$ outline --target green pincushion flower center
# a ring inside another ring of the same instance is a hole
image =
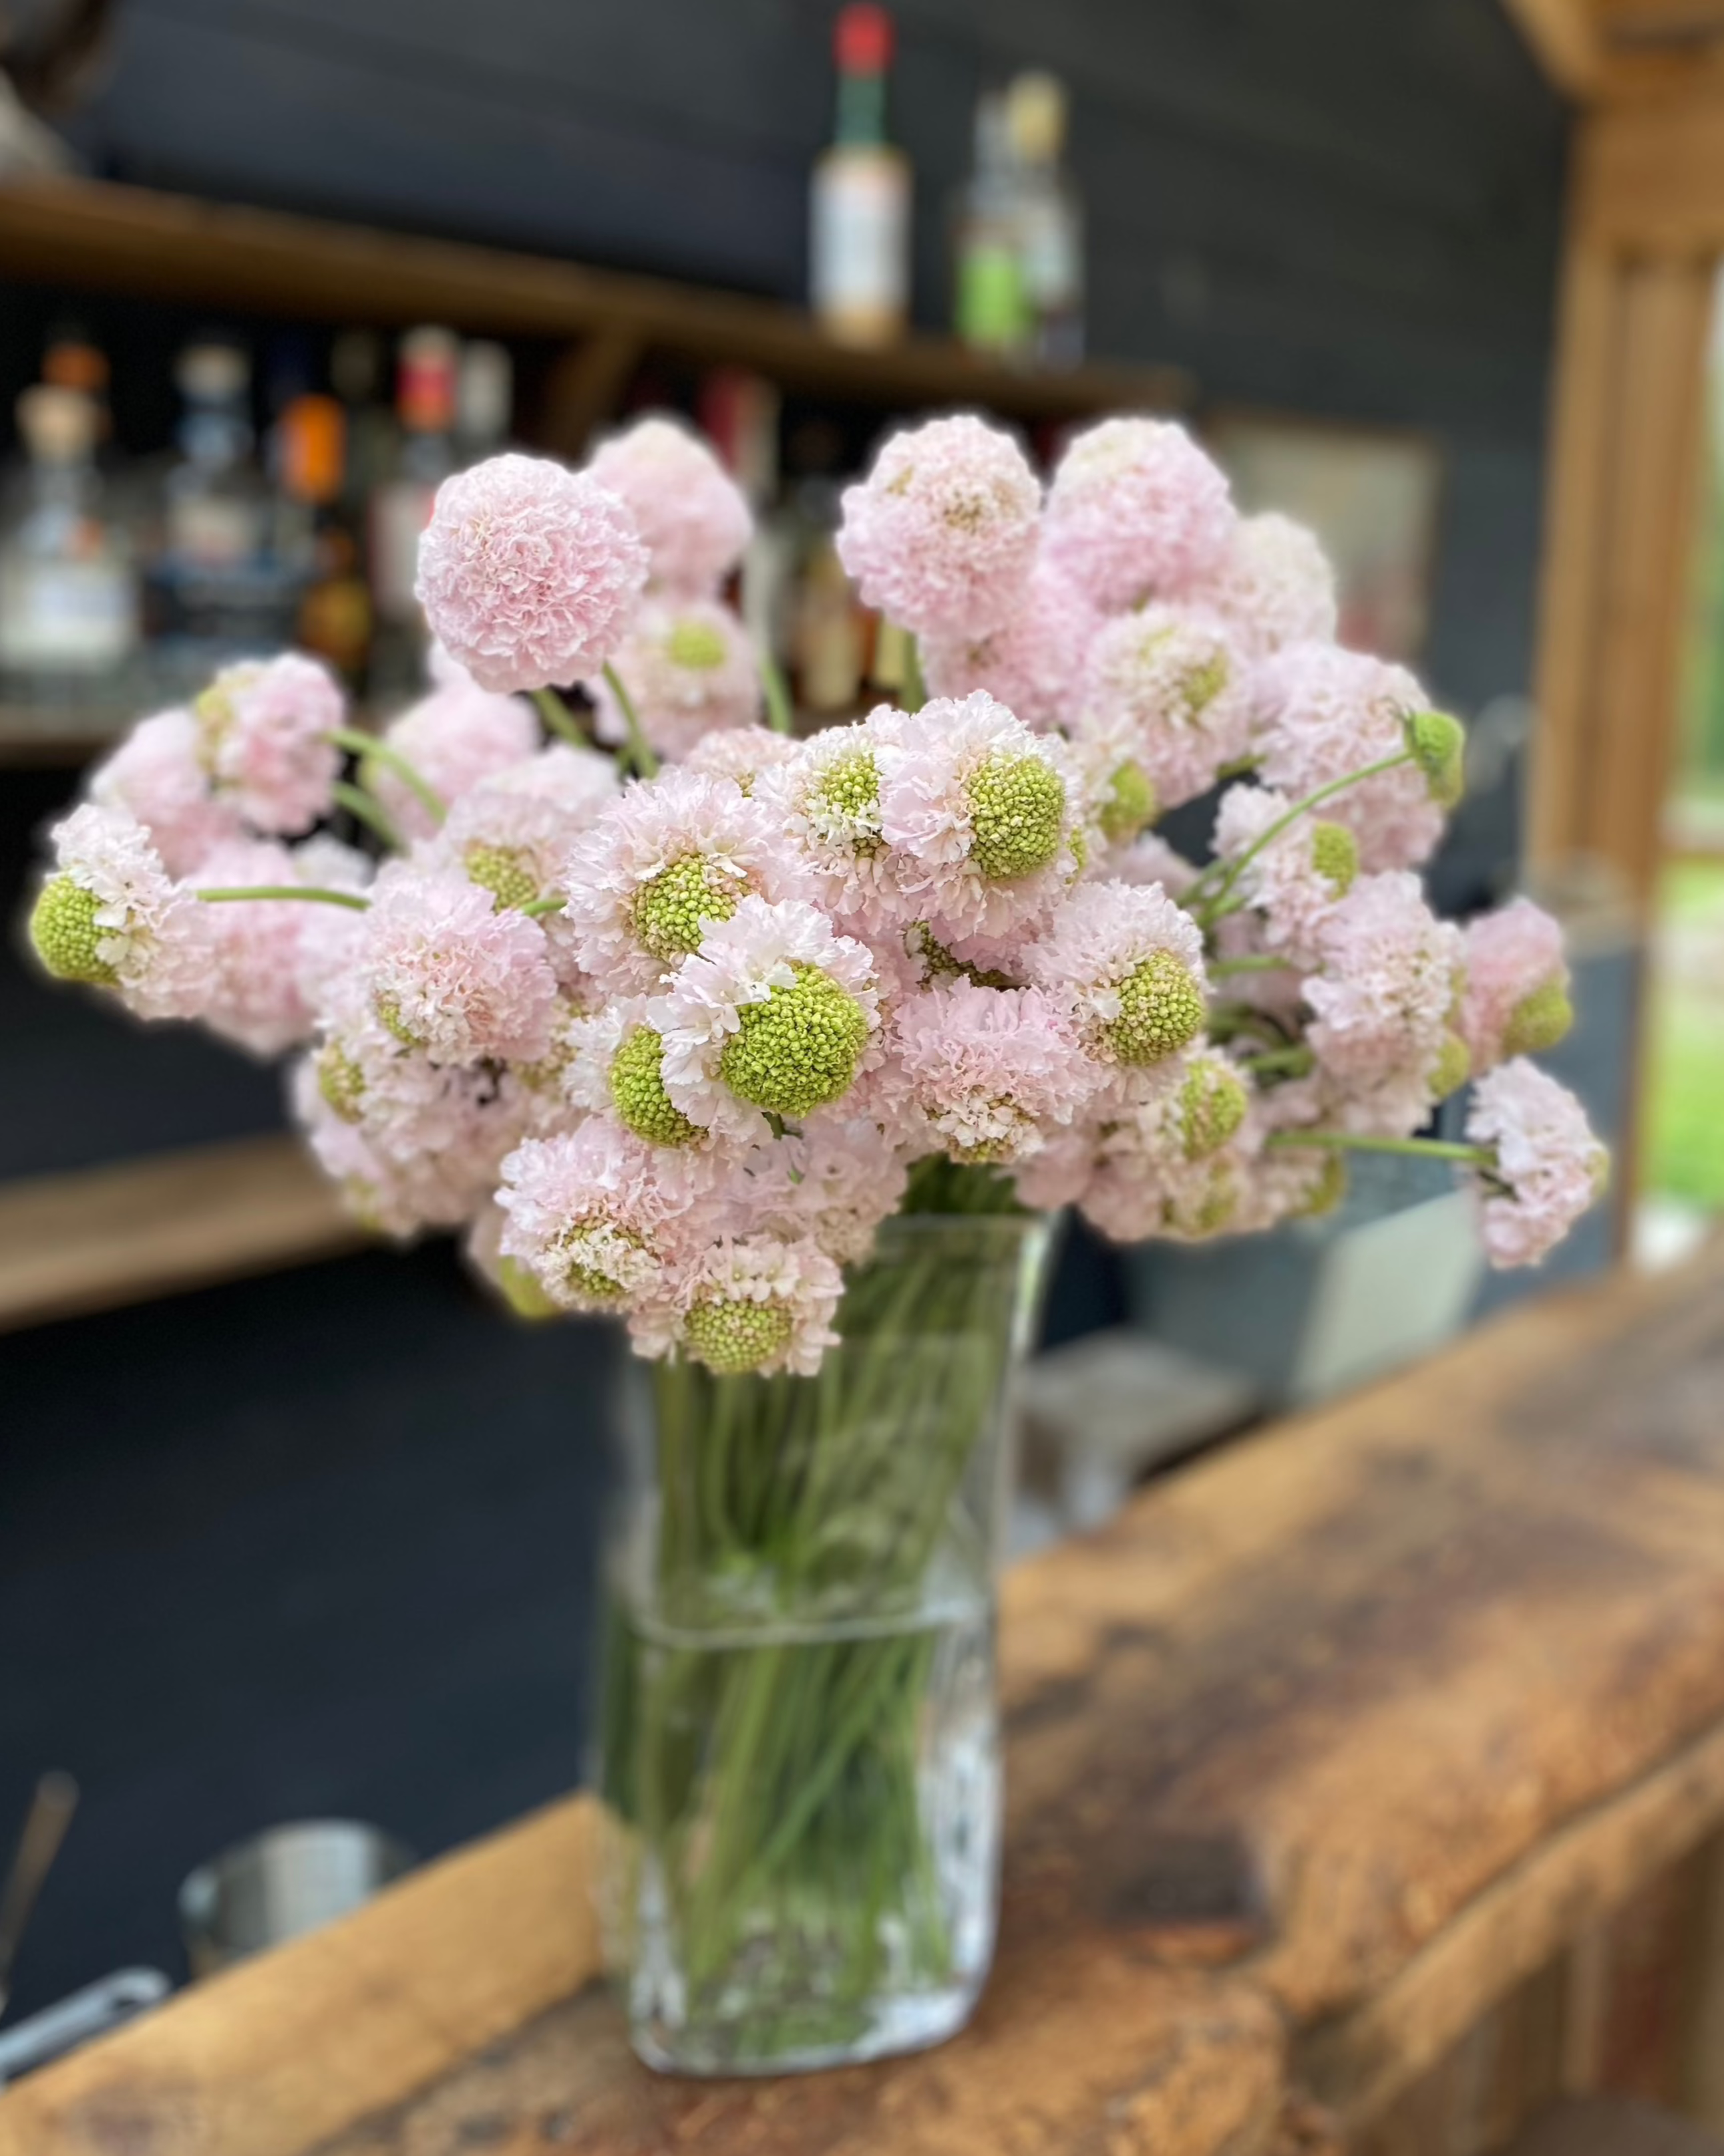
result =
[[[640,1235],[613,1222],[599,1219],[576,1224],[563,1238],[564,1277],[572,1291],[596,1301],[614,1301],[628,1293],[627,1284],[608,1268],[628,1254],[644,1251],[647,1246]]]
[[[1317,819],[1312,826],[1311,842],[1312,866],[1330,886],[1337,899],[1345,896],[1356,879],[1360,865],[1357,839],[1347,826],[1328,819]]]
[[[1110,778],[1097,819],[1103,834],[1112,844],[1127,842],[1155,822],[1160,808],[1153,783],[1135,761],[1127,760],[1121,763]]]
[[[1325,1155],[1307,1194],[1290,1217],[1294,1219],[1313,1219],[1326,1217],[1336,1210],[1347,1194],[1349,1175],[1345,1158],[1337,1151]]]
[[[755,1370],[782,1351],[790,1340],[793,1322],[790,1311],[780,1303],[718,1297],[695,1304],[685,1322],[685,1337],[690,1354],[718,1375],[741,1375]]]
[[[634,1028],[614,1055],[609,1074],[609,1092],[620,1118],[631,1131],[648,1142],[669,1146],[689,1144],[701,1137],[700,1129],[681,1113],[665,1091],[661,1071],[662,1036],[653,1028],[643,1025]]]
[[[1188,1045],[1203,1028],[1206,1014],[1203,997],[1192,973],[1173,952],[1161,949],[1149,953],[1117,987],[1119,1014],[1102,1027],[1103,1041],[1121,1063],[1138,1065],[1156,1063]]]
[[[983,968],[960,959],[933,934],[931,925],[926,921],[914,923],[906,937],[906,948],[911,957],[921,958],[931,979],[951,979],[962,976],[977,985],[995,988],[1014,988],[1021,984],[998,968]]]
[[[1437,1100],[1445,1100],[1465,1083],[1471,1072],[1471,1057],[1465,1040],[1452,1029],[1445,1033],[1444,1041],[1429,1075],[1431,1091]]]
[[[219,747],[233,720],[233,705],[228,684],[238,670],[230,669],[218,676],[216,681],[200,693],[192,702],[192,711],[198,725],[198,756],[207,773],[213,775]]]
[[[1568,1033],[1573,1022],[1573,1008],[1567,988],[1561,978],[1554,977],[1518,1002],[1511,1013],[1505,1034],[1504,1052],[1510,1056],[1539,1054],[1555,1047]]]
[[[1230,671],[1225,654],[1219,651],[1189,670],[1180,684],[1181,696],[1189,714],[1194,718],[1203,712],[1228,685]]]
[[[1407,746],[1417,766],[1424,773],[1431,797],[1447,809],[1460,803],[1465,790],[1465,731],[1459,721],[1448,714],[1429,710],[1408,715],[1402,721]]]
[[[380,992],[373,997],[373,1007],[381,1023],[403,1045],[413,1050],[419,1050],[425,1045],[423,1037],[414,1031],[403,1017],[398,998],[390,992]]]
[[[51,878],[42,890],[30,919],[28,936],[47,972],[63,980],[110,986],[117,983],[117,973],[100,955],[100,944],[108,932],[95,918],[101,903],[96,893],[79,884],[68,874]]]
[[[695,852],[670,861],[642,886],[632,902],[632,922],[635,935],[644,949],[668,964],[697,950],[709,923],[727,920],[734,915],[745,880],[734,868]]]
[[[315,1068],[319,1092],[331,1110],[344,1122],[357,1123],[361,1118],[365,1086],[364,1075],[359,1065],[336,1042],[328,1042],[316,1057]]]
[[[1188,1160],[1196,1161],[1218,1151],[1238,1130],[1247,1111],[1247,1091],[1242,1081],[1234,1072],[1212,1063],[1200,1063],[1186,1077],[1178,1095],[1178,1116],[1183,1149]]]
[[[741,1007],[738,1029],[727,1042],[721,1057],[720,1074],[733,1094],[764,1111],[788,1117],[799,1117],[841,1096],[852,1083],[868,1034],[868,1019],[859,1003],[829,975],[811,964],[795,963],[793,983],[773,988],[767,998]]]
[[[496,910],[516,909],[529,904],[541,895],[527,856],[519,850],[492,846],[475,841],[465,848],[463,859],[468,878],[475,885],[492,892]]]
[[[1060,852],[1065,811],[1065,788],[1058,773],[1039,756],[997,753],[989,757],[971,778],[966,793],[972,827],[972,857],[983,876],[991,880],[1008,880],[1033,874],[1048,866]]]
[[[671,662],[679,668],[700,672],[716,670],[724,664],[728,653],[724,638],[711,624],[695,617],[675,621],[666,638],[664,649]]]
[[[859,747],[835,757],[824,767],[813,791],[814,803],[834,821],[853,830],[853,848],[858,855],[870,855],[884,847],[879,828],[880,779],[877,760],[872,750]]]

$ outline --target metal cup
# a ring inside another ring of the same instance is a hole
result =
[[[203,1978],[245,1958],[308,1932],[358,1907],[414,1866],[413,1853],[375,1827],[353,1821],[318,1820],[278,1825],[234,1846],[192,1872],[180,1887],[177,1901],[180,1924],[193,1978]]]

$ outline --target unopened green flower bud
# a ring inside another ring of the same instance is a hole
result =
[[[1156,821],[1160,807],[1153,783],[1136,761],[1126,760],[1119,765],[1110,778],[1098,817],[1099,827],[1110,843],[1116,844],[1128,842]]]
[[[1429,710],[1407,716],[1402,722],[1408,748],[1424,776],[1432,798],[1445,808],[1452,808],[1461,800],[1465,791],[1465,731],[1458,721],[1445,713]]]
[[[1311,827],[1311,859],[1314,868],[1331,886],[1337,900],[1346,895],[1355,881],[1360,865],[1357,839],[1347,826],[1329,819],[1317,819]]]
[[[1504,1053],[1509,1056],[1540,1054],[1552,1049],[1564,1039],[1572,1028],[1575,1013],[1565,983],[1554,978],[1517,1003],[1510,1015],[1504,1038]]]
[[[519,850],[490,846],[476,841],[466,846],[462,858],[469,881],[492,892],[496,910],[506,910],[525,906],[541,895],[527,856]]]
[[[710,623],[696,617],[680,619],[674,623],[665,640],[665,651],[674,665],[693,671],[712,671],[723,665],[728,654],[723,635]]]
[[[99,946],[107,932],[95,919],[101,902],[96,895],[65,874],[52,877],[44,886],[31,915],[28,933],[33,946],[48,973],[60,979],[107,986],[114,986],[118,978],[115,969],[100,957]]]
[[[497,1261],[497,1283],[509,1307],[520,1317],[536,1322],[552,1318],[559,1315],[558,1306],[549,1298],[534,1272],[514,1257],[502,1256]]]
[[[740,1098],[771,1113],[796,1119],[839,1097],[851,1085],[868,1034],[868,1018],[854,997],[818,968],[798,962],[792,985],[777,987],[762,1001],[744,1004],[738,1012],[738,1029],[727,1042],[721,1056],[720,1072],[727,1087]]]
[[[1008,880],[1033,874],[1048,866],[1060,853],[1065,809],[1065,788],[1058,773],[1039,755],[995,754],[986,760],[968,783],[967,798],[972,825],[972,857],[982,875],[991,880]]]
[[[654,1029],[642,1024],[634,1028],[622,1043],[613,1060],[609,1074],[609,1091],[619,1117],[629,1129],[648,1142],[670,1147],[695,1142],[703,1133],[674,1105],[664,1085],[661,1069],[663,1037]]]

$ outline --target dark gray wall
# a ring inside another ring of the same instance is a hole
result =
[[[1103,353],[1186,362],[1208,396],[1432,428],[1449,453],[1444,542],[1429,666],[1439,691],[1467,709],[1526,683],[1545,384],[1563,149],[1562,114],[1496,0],[900,0],[895,123],[918,176],[918,312],[935,322],[943,311],[943,203],[967,160],[969,116],[979,83],[1031,60],[1058,68],[1075,92],[1074,161],[1093,210],[1094,346]],[[794,297],[803,290],[807,169],[829,121],[828,0],[125,0],[111,80],[79,129],[96,161],[121,176],[483,237]]]

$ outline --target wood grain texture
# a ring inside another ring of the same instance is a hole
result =
[[[698,2085],[654,2080],[629,2061],[615,2013],[592,1984],[592,1939],[577,1915],[588,1814],[576,1804],[410,1883],[350,1923],[177,2002],[156,2020],[0,2098],[0,2156],[435,2156],[456,2148],[632,2156],[687,2145],[712,2156],[1194,2156],[1324,2145],[1324,2111],[1290,2100],[1304,2078],[1326,2111],[1364,2128],[1444,2051],[1480,2117],[1516,2115],[1487,2040],[1453,2041],[1515,1996],[1538,2019],[1538,1964],[1701,1843],[1724,1816],[1724,1247],[1673,1280],[1614,1282],[1522,1308],[1429,1365],[1172,1477],[1101,1532],[1021,1567],[1006,1584],[1003,1630],[1009,1739],[1006,1891],[998,1967],[973,2029],[926,2058],[802,2082]]]
[[[273,1267],[338,1255],[365,1240],[329,1183],[292,1137],[270,1136],[172,1152],[126,1163],[0,1184],[0,1330],[128,1303]]]

